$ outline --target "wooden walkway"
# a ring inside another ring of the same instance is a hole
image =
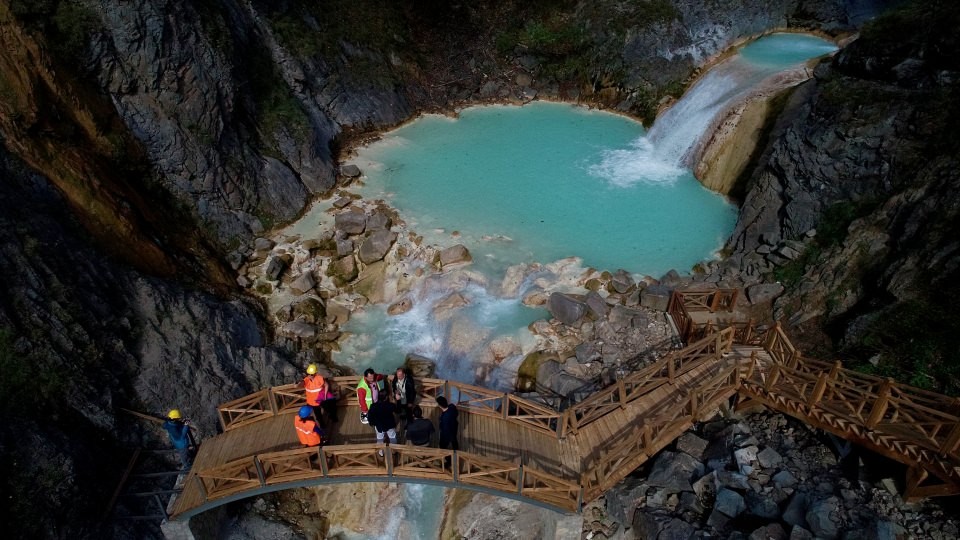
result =
[[[303,403],[303,389],[293,385],[269,388],[218,407],[225,433],[203,442],[172,513],[172,519],[184,519],[227,502],[267,492],[319,484],[362,481],[419,482],[486,491],[567,512],[578,512],[584,502],[595,499],[734,395],[771,407],[910,465],[907,496],[913,498],[957,493],[960,485],[960,411],[957,400],[842,369],[839,365],[802,359],[778,326],[760,334],[750,322],[719,322],[690,311],[730,311],[736,300],[736,292],[721,291],[675,294],[669,310],[682,336],[693,342],[562,411],[512,395],[456,382],[432,379],[417,381],[424,413],[436,423],[438,412],[433,398],[443,395],[460,409],[459,452],[399,444],[384,448],[375,444],[374,428],[361,424],[354,391],[358,377],[333,378],[341,390],[340,422],[329,429],[331,443],[321,448],[300,448],[292,425],[295,412]]]

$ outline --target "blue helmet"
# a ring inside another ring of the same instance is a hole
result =
[[[309,405],[305,405],[300,408],[298,412],[298,416],[302,419],[306,419],[306,418],[310,417],[313,411],[312,407],[308,406]]]

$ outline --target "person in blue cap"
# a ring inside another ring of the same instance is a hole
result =
[[[322,445],[324,440],[325,435],[323,431],[312,417],[313,415],[313,408],[308,405],[304,405],[299,409],[297,417],[294,420],[294,424],[300,443],[305,447],[313,447]]]

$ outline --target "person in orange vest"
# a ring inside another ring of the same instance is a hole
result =
[[[323,445],[325,435],[323,431],[311,417],[313,413],[312,407],[305,405],[299,409],[297,417],[294,420],[294,424],[300,443],[305,447],[313,447]]]
[[[313,410],[317,419],[321,419],[321,406],[322,400],[320,394],[323,389],[325,381],[323,377],[317,373],[318,369],[317,365],[310,363],[306,369],[307,374],[303,381],[306,402]]]

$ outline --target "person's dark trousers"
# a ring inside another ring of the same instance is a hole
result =
[[[191,468],[192,464],[192,453],[190,447],[183,448],[178,448],[177,451],[181,462],[182,470],[186,470]]]
[[[338,422],[338,415],[337,400],[332,399],[321,401],[321,406],[325,412],[330,422],[334,423]]]
[[[439,440],[439,448],[444,449],[450,448],[455,451],[459,450],[458,443],[456,436],[452,437],[440,435]],[[445,458],[445,466],[450,469],[451,463],[451,458],[447,457],[449,458]]]

